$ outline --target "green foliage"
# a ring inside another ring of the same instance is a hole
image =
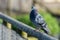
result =
[[[18,17],[16,19],[30,26],[34,27],[34,26],[30,20],[29,19],[29,15],[25,14],[25,15],[16,16]]]
[[[0,19],[0,23],[2,23],[2,19]]]
[[[57,35],[59,30],[57,20],[48,13],[44,11],[40,10],[40,14],[42,15],[46,22],[50,31],[52,32],[50,33],[52,36]],[[29,19],[29,15],[25,14],[23,15],[17,16],[17,20],[18,20],[24,23],[33,27],[35,27],[31,22]]]

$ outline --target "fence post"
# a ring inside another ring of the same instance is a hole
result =
[[[27,35],[28,35],[26,32],[22,31],[22,36],[27,39]]]
[[[7,22],[4,20],[3,21],[3,25],[7,26],[9,29],[11,29],[11,24]],[[10,30],[8,36],[8,39],[11,40],[11,30]]]
[[[7,26],[10,30],[12,28],[10,23],[7,22]]]
[[[10,29],[8,38],[10,39],[8,40],[11,40],[11,34],[12,36],[11,28],[12,28],[10,23],[7,22],[7,26],[9,30]]]

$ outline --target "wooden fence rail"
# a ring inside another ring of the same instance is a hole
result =
[[[32,36],[38,38],[38,40],[59,40],[57,39],[52,37],[44,33],[38,32],[33,28],[25,24],[14,19],[0,12],[0,18],[5,21],[13,25],[18,28],[18,29],[23,31],[27,33],[27,34]]]

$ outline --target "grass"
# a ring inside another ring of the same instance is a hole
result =
[[[39,14],[40,13],[42,15],[46,22],[50,31],[52,31],[49,33],[53,36],[58,34],[59,30],[58,24],[56,18],[53,17],[47,12],[40,10]],[[24,15],[17,16],[16,19],[30,26],[35,27],[31,22],[29,19],[29,15],[28,14],[24,14]]]
[[[30,26],[34,27],[34,26],[30,20],[29,19],[29,15],[25,14],[25,15],[16,16],[18,17],[16,19]]]
[[[2,19],[0,19],[0,25],[2,23]]]

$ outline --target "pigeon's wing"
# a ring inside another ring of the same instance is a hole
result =
[[[39,23],[39,25],[44,27],[45,26],[46,27],[47,26],[45,21],[41,15],[40,14],[36,15],[36,16],[35,20],[38,25]]]
[[[47,25],[45,21],[42,16],[38,14],[35,19],[36,23],[41,26],[41,29],[45,31],[44,32],[48,34],[50,32],[47,27]]]
[[[36,14],[35,20],[36,22],[42,24],[40,23],[44,23],[44,21],[43,17],[39,14],[37,16]]]

